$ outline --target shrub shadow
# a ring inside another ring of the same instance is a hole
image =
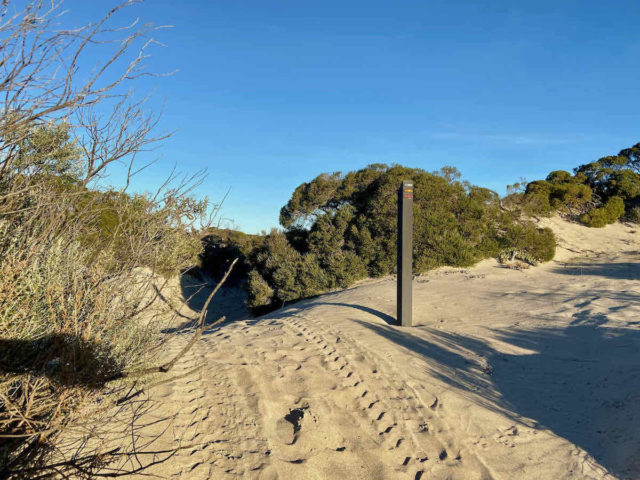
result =
[[[0,338],[0,373],[17,375],[28,374],[47,377],[52,381],[66,386],[79,385],[91,387],[100,387],[107,379],[121,372],[120,367],[103,345],[72,335],[51,334],[37,339],[10,339]]]
[[[165,329],[162,333],[174,333],[186,331],[193,327],[206,302],[207,298],[218,283],[208,276],[202,274],[195,276],[187,273],[180,276],[180,287],[183,300],[193,313],[188,316],[172,307],[175,315],[185,320],[175,327]],[[225,323],[253,318],[245,303],[247,294],[241,286],[225,285],[214,296],[208,307],[205,319],[205,326],[216,321],[222,317],[226,317]]]
[[[640,280],[640,269],[638,263],[630,262],[621,262],[595,263],[588,261],[574,263],[569,263],[564,266],[554,268],[552,271],[557,274],[579,276],[587,275],[592,276],[598,276],[612,279],[631,280]]]
[[[493,337],[524,353],[512,354],[495,350],[485,341],[427,327],[409,331],[378,324],[357,321],[362,325],[395,343],[423,357],[429,365],[429,372],[447,384],[461,390],[476,403],[507,416],[515,421],[548,428],[558,435],[581,447],[612,473],[623,478],[638,478],[640,467],[637,463],[640,453],[640,418],[637,414],[637,406],[640,402],[640,330],[608,326],[606,315],[586,312],[574,316],[574,320],[566,328],[548,327],[532,330],[492,329]]]
[[[328,306],[336,306],[353,308],[364,312],[374,316],[382,320],[389,325],[397,325],[396,319],[392,316],[378,310],[372,308],[357,304],[352,304],[337,302],[314,302],[313,306],[317,305]]]

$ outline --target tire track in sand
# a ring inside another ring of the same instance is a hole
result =
[[[314,344],[326,355],[329,368],[342,378],[343,382],[352,386],[356,395],[360,398],[359,405],[370,421],[370,425],[377,433],[384,448],[395,451],[396,471],[408,473],[411,479],[491,480],[493,477],[477,456],[456,445],[453,431],[440,416],[442,406],[437,398],[424,391],[419,393],[403,379],[403,375],[394,364],[382,356],[366,349],[343,332],[335,331],[302,315],[292,314],[289,324],[295,328],[309,344]]]
[[[158,395],[158,401],[179,405],[179,411],[175,419],[175,427],[168,435],[179,433],[179,438],[174,435],[174,446],[191,445],[193,447],[179,450],[170,463],[160,469],[161,476],[170,478],[211,479],[259,478],[261,471],[269,465],[269,453],[259,417],[255,408],[256,393],[251,382],[245,381],[246,375],[241,357],[229,355],[228,348],[224,348],[232,338],[226,331],[204,337],[176,366],[176,372],[190,370],[204,363],[204,367],[192,376],[168,384]],[[176,342],[172,349],[177,351],[183,347]],[[241,331],[234,329],[233,334],[236,338]],[[237,337],[237,342],[245,341]]]

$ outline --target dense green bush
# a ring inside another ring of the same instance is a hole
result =
[[[519,208],[525,213],[531,215],[548,215],[555,211],[578,213],[581,222],[591,227],[600,227],[618,220],[626,211],[629,218],[635,216],[630,212],[640,204],[640,143],[630,148],[621,150],[618,155],[602,157],[597,161],[581,165],[574,169],[574,176],[565,171],[555,171],[550,173],[545,180],[539,180],[528,183],[523,193],[512,193],[505,202]]]
[[[632,207],[626,212],[627,220],[634,223],[639,224],[640,224],[640,206],[636,206]]]
[[[249,271],[247,291],[248,295],[248,304],[254,306],[263,306],[272,304],[274,301],[274,291],[264,279],[256,270]]]
[[[581,222],[590,227],[600,228],[617,221],[625,211],[624,202],[621,197],[611,197],[605,204],[604,206],[597,208],[591,210],[579,218]]]
[[[397,199],[397,189],[403,179],[413,179],[416,194],[414,205],[416,258],[430,256],[429,265],[422,262],[417,266],[418,270],[444,264],[468,265],[484,255],[475,251],[485,246],[482,241],[489,227],[486,220],[490,210],[496,211],[497,199],[484,195],[480,188],[467,191],[462,183],[420,170],[396,166],[373,165],[357,172],[351,172],[342,177],[335,175],[323,175],[299,187],[282,211],[283,226],[297,228],[309,224],[308,247],[323,259],[331,252],[342,250],[354,252],[364,263],[368,274],[374,276],[392,272],[395,267]],[[332,185],[334,196],[327,195],[329,178]],[[321,191],[323,195],[319,197],[314,196],[315,191]],[[312,187],[319,182],[324,188]],[[356,272],[361,268],[354,266]]]
[[[553,210],[550,199],[552,188],[551,183],[545,180],[537,180],[527,184],[525,192],[521,195],[522,199],[521,203],[526,214],[549,215]]]
[[[585,183],[586,178],[584,174],[580,173],[573,175],[565,171],[554,171],[549,174],[545,180],[534,181],[527,184],[520,203],[525,213],[536,215],[548,215],[557,210],[581,209],[592,200],[593,191],[590,186]]]
[[[583,206],[592,199],[593,191],[585,182],[585,176],[579,173],[574,176],[565,171],[555,171],[548,175],[547,180],[551,185],[549,198],[552,208],[556,209],[565,207],[574,208],[579,208]]]
[[[605,200],[613,196],[620,196],[626,203],[640,196],[640,143],[630,148],[621,150],[618,155],[602,157],[597,161],[582,165],[575,169],[576,173],[580,173],[585,176],[585,180],[597,194]]]
[[[414,270],[419,273],[443,265],[469,266],[484,258],[495,256],[504,251],[518,250],[538,261],[546,261],[553,257],[556,242],[550,230],[539,230],[530,222],[524,221],[502,207],[497,193],[460,181],[460,173],[450,166],[432,174],[420,169],[375,164],[358,171],[345,174],[323,174],[297,188],[288,203],[281,210],[280,221],[286,232],[273,231],[247,256],[251,269],[248,279],[249,303],[252,307],[263,307],[314,295],[332,288],[345,287],[364,277],[385,275],[396,271],[397,214],[397,190],[403,179],[414,182]]]
[[[548,228],[541,229],[530,223],[512,223],[507,227],[505,236],[508,241],[509,247],[502,250],[502,253],[508,252],[513,257],[527,262],[533,264],[537,262],[544,262],[552,260],[555,254],[556,240],[552,230]]]
[[[255,273],[249,277],[249,283],[248,287],[251,298],[259,298],[265,300],[267,290],[262,283],[264,280],[272,292],[268,299],[270,303],[277,304],[311,296],[325,290],[330,287],[326,273],[321,267],[314,252],[303,254],[294,249],[289,243],[284,233],[274,229],[270,234],[266,236],[262,245],[258,247],[251,253],[250,261]],[[255,307],[263,305],[255,301],[250,305]]]

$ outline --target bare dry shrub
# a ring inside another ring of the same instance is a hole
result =
[[[168,371],[173,364],[162,356],[167,339],[159,334],[172,319],[151,307],[158,293],[159,274],[169,276],[192,264],[200,246],[193,229],[206,223],[207,202],[191,199],[188,194],[202,176],[179,178],[174,175],[152,195],[130,195],[125,192],[137,172],[136,155],[165,136],[152,134],[158,118],[143,113],[144,100],[137,100],[126,84],[146,72],[143,63],[146,48],[153,43],[153,26],[136,24],[122,27],[112,24],[119,11],[135,2],[130,0],[110,10],[101,21],[68,31],[60,27],[60,2],[31,1],[18,12],[12,2],[2,2],[0,15],[0,173],[0,478],[44,478],[71,475],[89,477],[126,455],[143,455],[137,445],[106,452],[96,448],[96,438],[108,419],[110,407],[146,409],[133,380],[143,374]],[[61,433],[80,420],[90,426],[76,451],[60,456]],[[98,188],[100,179],[116,161],[127,165],[129,174],[123,190]],[[96,45],[110,50],[104,61],[87,72],[81,69],[84,52]],[[131,471],[137,471],[145,465],[139,461]]]
[[[530,264],[519,260],[514,260],[516,261],[510,261],[503,264],[505,267],[510,269],[517,270],[523,270],[528,269],[532,266]]]

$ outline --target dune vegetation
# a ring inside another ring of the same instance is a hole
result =
[[[545,180],[538,180],[527,183],[521,183],[510,186],[511,192],[504,203],[529,215],[548,216],[556,212],[568,215],[590,227],[602,227],[625,217],[631,221],[637,222],[640,218],[640,142],[632,147],[621,150],[617,155],[602,157],[596,161],[578,166],[574,170],[574,174],[564,171],[552,171]]]
[[[2,66],[2,112],[0,125],[0,478],[87,477],[133,451],[104,452],[87,446],[87,440],[102,430],[95,413],[117,403],[124,408],[128,403],[122,392],[133,386],[126,378],[164,361],[161,348],[167,339],[159,334],[169,320],[151,307],[156,297],[155,285],[193,264],[201,245],[195,230],[207,216],[207,202],[190,198],[187,193],[199,177],[172,177],[153,194],[131,194],[127,190],[136,180],[136,155],[164,136],[152,134],[158,118],[144,113],[144,103],[130,91],[131,80],[145,72],[142,53],[154,28],[147,25],[114,30],[117,16],[127,2],[109,11],[104,18],[81,29],[60,30],[60,4],[34,1],[17,14],[11,1],[1,6]],[[77,66],[86,50],[97,44],[112,50],[89,75]],[[57,440],[72,425],[85,428],[75,448],[62,454]],[[129,170],[122,188],[110,187],[102,180],[117,163]],[[94,416],[87,417],[86,406],[93,405]]]
[[[420,273],[442,266],[467,267],[492,256],[504,263],[512,262],[522,267],[552,260],[555,250],[555,237],[550,229],[537,227],[535,219],[557,213],[590,227],[602,227],[624,218],[637,223],[640,219],[640,143],[610,156],[576,167],[573,174],[565,171],[553,171],[543,180],[525,181],[508,186],[508,195],[502,200],[497,193],[461,180],[461,174],[452,166],[430,173],[421,169],[375,164],[355,172],[322,174],[296,188],[279,215],[282,228],[260,236],[227,231],[208,232],[203,241],[202,266],[219,274],[234,257],[242,258],[241,266],[236,273],[247,280],[248,302],[255,312],[264,312],[288,302],[313,296],[332,289],[348,287],[360,279],[396,273],[396,191],[402,180],[413,180],[415,187],[414,214],[414,271]]]
[[[532,265],[553,259],[557,243],[551,228],[539,228],[535,218],[559,212],[591,227],[602,227],[623,218],[640,222],[640,144],[576,168],[574,172],[553,171],[543,180],[514,184],[504,199],[492,190],[469,184],[453,166],[433,172],[396,165],[375,164],[354,172],[322,174],[297,187],[280,213],[280,228],[260,236],[209,228],[212,209],[208,202],[189,195],[202,176],[172,176],[153,193],[130,193],[144,167],[136,164],[136,156],[167,136],[155,133],[158,117],[145,113],[145,97],[135,96],[129,85],[139,76],[148,74],[143,63],[154,27],[149,25],[113,26],[114,19],[131,1],[111,9],[100,21],[72,31],[59,29],[60,5],[35,1],[16,14],[10,1],[0,6],[2,114],[0,118],[0,439],[0,478],[90,477],[124,456],[141,452],[121,450],[107,452],[88,447],[101,433],[96,411],[126,405],[144,373],[168,371],[172,363],[163,357],[171,317],[154,307],[164,280],[197,266],[218,279],[239,258],[234,278],[246,287],[249,305],[258,313],[334,289],[348,287],[359,279],[395,274],[397,188],[402,180],[412,180],[415,186],[414,223],[414,272],[421,273],[442,266],[467,267],[487,258]],[[61,456],[58,439],[76,425],[88,426],[76,449]],[[112,50],[89,72],[80,71],[80,58],[94,45]],[[110,186],[104,179],[116,168],[126,173],[119,187]]]
[[[485,258],[504,256],[532,264],[552,260],[555,249],[555,238],[551,230],[538,227],[518,211],[504,208],[498,193],[460,180],[460,174],[453,166],[431,173],[420,169],[376,164],[355,172],[323,174],[297,188],[281,211],[280,220],[283,230],[275,230],[261,237],[232,234],[217,242],[214,235],[205,237],[204,265],[215,269],[216,260],[225,263],[232,257],[239,256],[247,273],[248,303],[258,312],[281,306],[285,302],[312,296],[331,289],[347,287],[357,280],[369,277],[377,277],[394,273],[396,265],[397,189],[403,179],[413,180],[415,187],[414,212],[414,269],[418,274],[440,266],[470,266]],[[216,256],[209,253],[223,246],[227,256]]]

